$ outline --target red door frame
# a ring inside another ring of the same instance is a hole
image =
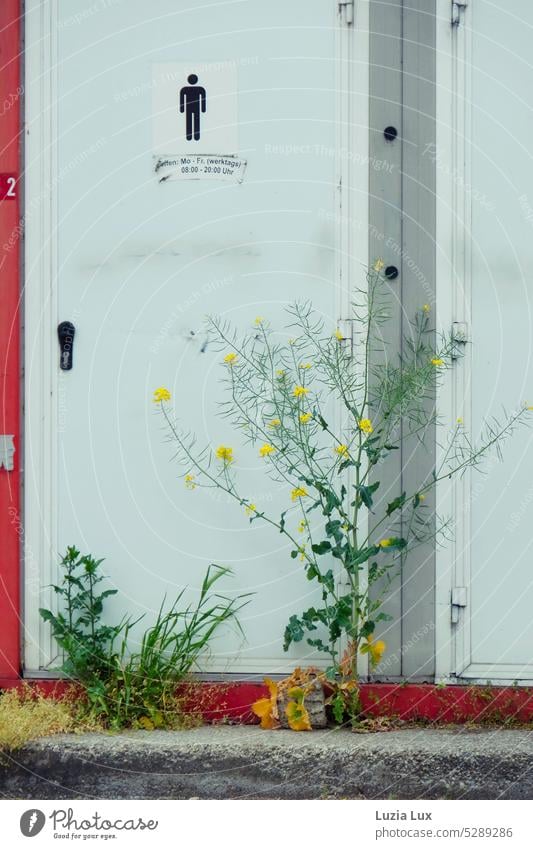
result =
[[[20,676],[21,666],[21,598],[20,561],[21,538],[23,530],[20,489],[22,457],[21,444],[21,354],[20,306],[21,290],[21,239],[19,187],[21,152],[21,104],[23,91],[21,85],[21,11],[20,0],[3,0],[0,4],[0,174],[16,176],[15,198],[4,198],[0,189],[0,434],[13,434],[15,447],[13,472],[0,467],[0,682]]]

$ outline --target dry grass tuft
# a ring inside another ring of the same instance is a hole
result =
[[[18,749],[33,739],[76,730],[76,721],[73,701],[67,697],[59,699],[46,697],[26,684],[0,693],[0,752]]]

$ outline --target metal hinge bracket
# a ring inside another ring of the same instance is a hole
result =
[[[453,322],[451,334],[452,345],[451,358],[454,359],[459,359],[463,354],[462,347],[468,343],[469,339],[469,328],[467,322]]]
[[[467,605],[467,587],[453,587],[451,591],[451,620],[452,624],[457,624],[459,620],[459,612],[461,608],[465,608]]]
[[[336,334],[340,334],[339,343],[351,358],[354,353],[354,346],[355,342],[354,335],[354,319],[338,319],[337,323]]]
[[[346,25],[350,26],[354,24],[355,14],[355,0],[338,0],[339,13],[341,16],[341,18]]]
[[[14,471],[14,454],[15,450],[14,441],[14,435],[0,435],[0,469],[3,468],[7,471]]]
[[[457,27],[461,24],[464,14],[466,7],[467,9],[468,3],[466,2],[458,2],[458,0],[452,0],[451,5],[451,23],[452,27]]]

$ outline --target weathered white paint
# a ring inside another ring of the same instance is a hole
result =
[[[531,215],[528,211],[533,192],[533,170],[528,139],[531,129],[530,83],[532,74],[528,34],[533,24],[532,6],[524,0],[497,6],[484,0],[473,0],[465,11],[461,25],[452,30],[446,19],[449,3],[440,3],[436,166],[438,207],[437,247],[439,253],[437,274],[439,325],[447,332],[454,321],[467,322],[471,338],[440,394],[439,407],[443,416],[442,441],[459,416],[477,441],[485,419],[514,410],[533,396],[531,297]],[[531,494],[531,432],[523,429],[503,447],[504,461],[501,465],[493,455],[485,464],[485,477],[474,472],[451,484],[441,484],[439,510],[456,518],[452,555],[447,548],[438,553],[437,578],[438,644],[438,676],[497,681],[533,679],[533,625],[530,614],[533,597],[533,544],[529,533],[533,518],[533,498]],[[458,625],[450,625],[450,594],[453,586],[467,588],[467,606],[458,610]]]
[[[160,0],[154,9],[134,0],[106,4],[90,15],[82,0],[28,0],[28,26],[26,320],[27,423],[26,438],[26,547],[41,566],[40,588],[26,584],[26,669],[44,669],[55,660],[49,632],[39,619],[38,607],[52,602],[47,585],[57,578],[57,555],[68,543],[107,557],[105,570],[120,593],[109,604],[113,619],[127,613],[154,615],[165,592],[169,598],[186,585],[196,589],[209,561],[232,564],[236,574],[225,590],[257,593],[242,618],[248,643],[229,633],[214,647],[213,671],[281,671],[307,655],[305,648],[285,657],[280,638],[289,613],[306,607],[314,592],[279,537],[244,516],[211,492],[187,492],[178,478],[150,399],[154,387],[166,384],[172,391],[178,416],[198,433],[199,443],[231,442],[236,438],[215,415],[220,358],[203,349],[202,320],[206,312],[219,313],[246,329],[258,314],[280,323],[284,304],[298,297],[309,298],[331,323],[346,316],[354,286],[362,284],[367,260],[367,3],[359,3],[357,27],[339,28],[337,4],[331,0],[190,4]],[[239,153],[249,161],[242,185],[178,181],[160,186],[153,174],[152,65],[177,61],[234,61],[239,75]],[[257,504],[287,506],[287,491],[265,479],[253,451],[238,454],[247,490]],[[59,374],[56,326],[61,319],[77,325],[73,371]]]

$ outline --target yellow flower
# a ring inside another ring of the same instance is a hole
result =
[[[335,447],[335,452],[340,456],[344,456],[348,454],[348,446],[344,444],[340,444],[336,446]]]
[[[373,432],[373,428],[371,420],[367,418],[359,419],[358,426],[363,433],[370,434]]]
[[[373,634],[368,636],[366,645],[362,647],[361,651],[370,655],[372,665],[377,665],[380,661],[386,649],[386,644],[383,640],[379,640],[374,643]]]
[[[276,451],[276,448],[272,445],[268,443],[265,443],[260,447],[259,452],[260,456],[263,457],[269,456],[271,454]]]
[[[343,334],[339,328],[336,328],[335,332],[334,333],[335,338],[339,341],[343,341],[345,338]]]
[[[298,498],[302,498],[308,496],[308,494],[307,490],[303,487],[297,487],[291,491],[291,498],[293,502],[297,500]]]
[[[196,487],[196,483],[194,482],[195,476],[191,474],[187,474],[184,479],[186,488],[190,490],[194,490]]]
[[[424,304],[422,308],[423,312],[427,314],[429,313],[431,308],[429,304]]]
[[[374,262],[373,269],[376,273],[380,273],[385,266],[385,262],[380,258],[379,258]]]
[[[306,363],[302,363],[299,365],[299,369],[302,369],[306,370],[311,368],[312,366],[312,364],[308,362]]]
[[[309,391],[309,389],[300,385],[296,385],[293,391],[293,395],[298,398],[307,395]]]
[[[169,390],[163,387],[159,387],[154,391],[154,395],[153,399],[154,403],[159,403],[163,401],[168,401],[172,398]]]
[[[463,419],[462,417],[458,417],[456,421],[456,422],[458,425],[462,425],[463,423]]]
[[[426,497],[424,494],[419,494],[418,499],[419,497],[419,501],[423,501],[427,498]]]
[[[524,402],[525,409],[529,411],[533,411],[533,406],[529,405],[528,401]]]
[[[289,338],[288,340],[288,344],[290,345],[294,345],[296,341],[294,338]]]
[[[233,450],[231,447],[220,445],[216,450],[216,455],[217,459],[223,460],[225,464],[229,464],[233,462]]]
[[[227,354],[224,358],[224,363],[225,363],[231,366],[236,362],[237,358],[238,358],[236,353],[232,352]]]
[[[343,524],[341,527],[341,528],[343,531],[348,532],[349,530],[349,525],[347,524]]]
[[[298,532],[303,533],[305,530],[307,526],[307,524],[305,520],[301,520],[298,526]]]
[[[300,423],[305,424],[309,422],[312,418],[312,414],[310,413],[301,413],[299,417],[299,419]]]
[[[276,372],[276,376],[279,378],[283,378],[285,375],[285,370],[277,370]]]
[[[306,558],[305,551],[305,545],[303,545],[298,548],[299,553],[299,557],[300,561],[304,562]]]
[[[257,326],[261,326],[264,322],[264,318],[259,316],[255,318],[254,324]]]
[[[245,512],[247,516],[251,515],[256,512],[256,505],[253,503],[251,503],[245,507]]]
[[[268,427],[273,428],[279,427],[281,424],[281,420],[278,418],[274,418],[268,423]]]
[[[443,366],[444,364],[444,360],[440,358],[436,357],[431,359],[431,364],[436,367]]]
[[[384,548],[389,547],[392,545],[393,541],[391,538],[386,538],[381,540],[378,544],[379,547]]]

